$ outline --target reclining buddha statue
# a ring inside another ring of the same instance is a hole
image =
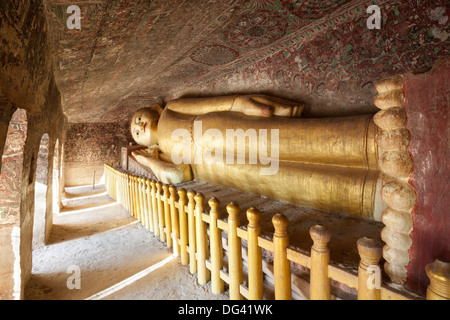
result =
[[[168,184],[176,184],[194,179],[223,185],[275,199],[322,210],[379,220],[383,207],[376,199],[379,193],[380,183],[375,139],[377,128],[373,121],[373,114],[326,118],[306,118],[301,116],[305,105],[262,95],[242,95],[207,98],[184,98],[171,101],[163,108],[157,104],[138,110],[131,119],[131,133],[136,143],[148,147],[131,153],[138,162],[148,167],[161,182]]]

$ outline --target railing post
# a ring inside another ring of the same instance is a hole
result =
[[[118,171],[114,171],[115,186],[116,190],[116,200],[119,204],[120,202],[120,184],[119,180],[120,174]]]
[[[121,199],[121,204],[125,209],[126,205],[126,197],[125,180],[125,173],[123,172],[119,172],[120,181]]]
[[[324,227],[320,225],[317,225],[310,228],[310,235],[314,243],[311,249],[310,287],[310,300],[331,300],[331,288],[330,279],[328,275],[328,267],[330,259],[330,253],[327,246],[331,236],[328,230]]]
[[[133,217],[137,218],[137,213],[138,209],[137,200],[136,183],[136,178],[135,176],[131,176],[131,185],[132,189],[133,207]]]
[[[287,252],[286,250],[289,244],[288,234],[287,233],[288,219],[282,214],[276,214],[272,219],[275,231],[273,236],[274,254],[274,272],[275,294],[275,300],[291,300],[292,296],[291,287],[291,278],[290,263],[287,257]]]
[[[115,171],[114,176],[115,174],[116,186],[116,191],[117,189],[116,194],[117,192],[116,198],[117,198],[116,200],[119,204],[120,202],[120,180],[119,182],[120,177],[120,173],[119,171]]]
[[[242,258],[241,240],[237,234],[237,229],[240,225],[239,212],[240,209],[238,205],[232,202],[226,206],[228,214],[228,242],[229,284],[229,292],[231,300],[240,300],[243,298],[240,292],[240,286],[243,281]]]
[[[194,200],[195,192],[191,190],[187,193],[189,199],[188,206],[188,225],[189,251],[190,273],[193,274],[197,272],[196,249],[196,236],[195,211],[194,213],[195,208],[195,204]]]
[[[110,189],[109,185],[110,179],[110,170],[108,165],[104,164],[105,172],[105,184],[107,191],[108,196],[110,196]]]
[[[141,223],[143,225],[144,225],[144,221],[143,198],[142,182],[142,178],[138,177],[137,176],[136,183],[137,181],[138,191],[138,202],[139,206],[138,219]]]
[[[125,184],[123,182],[123,178],[124,174],[123,172],[119,172],[119,182],[120,188],[119,186],[120,194],[120,199],[119,203],[123,206],[121,207],[125,207]]]
[[[426,296],[426,300],[450,300],[450,262],[443,259],[437,259],[432,263],[428,264],[425,269],[428,276],[430,280],[430,283],[427,289]]]
[[[372,239],[364,237],[357,241],[357,247],[360,257],[360,262],[358,270],[358,294],[357,296],[358,300],[380,300],[381,296],[380,290],[381,284],[381,271],[379,263],[382,253],[382,249],[381,245]]]
[[[108,190],[108,168],[106,164],[104,164],[105,185],[106,190],[108,195],[109,195]]]
[[[109,167],[105,164],[104,164],[105,180],[105,186],[107,193],[108,196],[110,196],[109,189]]]
[[[171,235],[172,231],[171,224],[172,226],[170,213],[169,194],[169,186],[165,184],[163,185],[164,195],[164,218],[166,230],[166,236],[167,246],[168,248],[172,248],[172,239]]]
[[[128,203],[127,182],[127,178],[126,173],[122,173],[121,176],[122,176],[122,180],[123,200],[123,204],[124,208],[128,209]]]
[[[207,283],[210,279],[210,273],[206,266],[206,260],[208,256],[207,229],[206,224],[202,219],[202,215],[204,211],[204,197],[201,193],[197,193],[194,198],[196,203],[196,230],[197,252],[197,266],[198,280],[199,284],[203,285]]]
[[[150,230],[149,215],[148,203],[147,198],[147,186],[146,181],[148,181],[144,178],[142,178],[142,198],[144,217],[144,224],[146,228],[146,229]]]
[[[114,197],[115,201],[119,202],[118,192],[119,187],[117,182],[118,178],[117,172],[118,171],[114,170]]]
[[[128,174],[128,181],[129,195],[130,209],[129,211],[132,216],[134,215],[134,209],[135,207],[133,195],[133,186],[132,175],[130,174]]]
[[[173,246],[174,250],[173,250],[175,255],[178,256],[180,252],[180,247],[179,240],[180,236],[179,227],[179,221],[178,212],[175,204],[176,200],[176,187],[171,185],[169,188],[170,196],[170,200],[171,220],[172,224],[173,242],[174,242]]]
[[[189,262],[189,256],[187,251],[188,237],[188,225],[187,218],[185,210],[186,200],[186,189],[182,188],[178,190],[179,199],[178,202],[178,208],[180,224],[180,257],[182,265],[187,265]]]
[[[209,227],[210,233],[210,245],[211,267],[211,282],[212,292],[216,294],[224,292],[224,285],[223,281],[220,277],[220,272],[223,267],[223,253],[221,231],[217,226],[217,221],[219,217],[218,207],[219,203],[217,199],[213,197],[208,202],[211,209],[210,212],[210,223]]]
[[[114,194],[113,190],[114,192],[113,177],[113,171],[111,167],[110,166],[109,175],[109,183],[110,195],[113,199],[114,198]]]
[[[114,200],[115,197],[114,192],[115,185],[114,187],[114,172],[112,168],[110,170],[110,182],[111,196]]]
[[[141,192],[142,198],[142,204],[144,215],[144,225],[146,229],[150,230],[149,216],[149,212],[147,194],[148,194],[147,189],[148,188],[146,179],[142,178],[141,182],[142,190],[142,194]]]
[[[109,197],[110,196],[110,192],[109,188],[110,189],[109,185],[110,179],[110,168],[109,166],[105,164],[104,166],[105,168],[105,184],[107,188],[108,192]]]
[[[123,172],[119,172],[120,190],[121,194],[120,195],[120,202],[123,207],[126,207],[126,198],[125,183],[124,179],[125,175]]]
[[[151,191],[151,195],[152,201],[151,200],[152,208],[152,213],[154,232],[155,236],[159,236],[160,235],[159,228],[158,206],[157,199],[157,195],[156,197],[157,191],[156,183],[153,179],[151,182],[151,187],[152,187]]]
[[[133,210],[132,196],[131,183],[131,176],[128,172],[126,175],[127,187],[127,191],[128,209],[129,213],[132,214]]]
[[[151,181],[147,179],[145,180],[146,188],[146,206],[148,215],[149,227],[150,232],[154,232],[153,218],[152,213],[152,206],[151,187]]]
[[[124,173],[124,188],[125,192],[124,196],[125,202],[125,207],[130,213],[130,197],[129,186],[129,182],[128,173]]]
[[[114,173],[112,169],[111,168],[110,177],[110,184],[111,194],[111,198],[115,200],[115,196],[114,189],[115,191],[114,178]]]
[[[117,173],[119,174],[120,194],[120,203],[122,206],[122,207],[126,208],[126,201],[125,197],[126,195],[125,190],[125,186],[124,179],[125,173],[121,172]]]
[[[141,225],[145,225],[143,223],[143,209],[142,204],[143,206],[142,191],[142,186],[141,179],[140,177],[136,177],[137,195],[137,197],[139,209],[137,218]]]
[[[141,207],[140,208],[139,186],[138,177],[136,176],[133,177],[134,183],[134,193],[136,206],[135,217],[137,220],[141,220],[139,218]]]
[[[157,205],[159,224],[159,233],[161,242],[165,242],[166,241],[164,229],[164,219],[163,204],[161,198],[162,183],[158,181],[156,184],[157,190],[156,197],[157,201]]]
[[[262,261],[262,250],[258,243],[258,238],[261,233],[261,229],[259,225],[260,217],[261,216],[260,211],[255,208],[251,207],[246,211],[247,218],[249,222],[247,227],[248,237],[248,278],[249,300],[261,300],[263,297],[263,284]]]
[[[123,177],[124,195],[124,206],[128,212],[129,210],[130,212],[129,207],[130,207],[129,202],[129,192],[128,179],[128,175],[127,173],[123,173]]]
[[[114,182],[114,197],[117,202],[118,200],[118,192],[117,175],[117,171],[114,170],[113,172]]]
[[[116,172],[116,176],[117,194],[117,199],[116,201],[121,204],[122,202],[122,196],[121,179],[121,174],[120,172]],[[95,184],[93,182],[93,190]],[[95,171],[94,172],[95,174]]]

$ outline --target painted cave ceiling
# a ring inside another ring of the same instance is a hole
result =
[[[124,0],[104,0],[78,2],[81,12],[81,29],[68,29],[65,23],[71,14],[66,12],[69,3],[59,0],[45,0],[45,8],[55,57],[54,62],[55,76],[62,98],[63,108],[70,122],[110,122],[128,120],[134,111],[155,101],[163,104],[169,99],[185,96],[259,92],[279,95],[286,98],[304,100],[316,106],[317,112],[367,112],[373,110],[370,102],[374,94],[373,81],[394,74],[430,67],[435,60],[449,55],[449,22],[443,20],[439,8],[445,7],[446,1],[434,0],[409,1],[395,0],[376,1],[382,10],[382,30],[369,30],[365,24],[369,16],[365,9],[374,1],[362,0],[212,0],[160,0],[146,1]]]

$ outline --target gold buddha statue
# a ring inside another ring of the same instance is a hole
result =
[[[131,153],[138,162],[150,168],[159,181],[168,184],[176,184],[194,179],[223,185],[268,197],[312,208],[379,220],[384,206],[379,197],[381,185],[377,160],[377,147],[375,141],[377,127],[373,121],[373,115],[363,115],[327,118],[301,118],[305,105],[261,95],[244,95],[207,98],[176,99],[170,102],[162,109],[158,104],[136,111],[131,122],[131,132],[135,142],[148,148]]]

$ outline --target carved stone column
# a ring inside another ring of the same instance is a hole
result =
[[[381,238],[386,244],[383,249],[383,256],[386,261],[384,268],[393,282],[402,283],[406,280],[406,267],[409,262],[409,249],[412,242],[409,235],[413,227],[411,212],[416,202],[416,194],[408,181],[413,168],[413,162],[407,150],[410,139],[410,134],[406,127],[407,120],[403,106],[405,99],[403,91],[403,79],[400,75],[379,82],[375,85],[379,95],[375,98],[375,104],[380,110],[374,117],[374,122],[380,129],[376,139],[379,151],[379,166],[383,176],[383,186],[381,192],[382,198],[388,206],[383,212],[381,219],[386,226],[381,233]]]

